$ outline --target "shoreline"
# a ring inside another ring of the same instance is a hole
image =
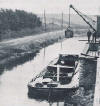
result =
[[[43,34],[42,36],[34,37],[28,37],[22,38],[22,40],[19,39],[12,41],[14,40],[10,41],[5,42],[7,43],[2,43],[0,47],[2,49],[0,49],[1,51],[5,50],[5,52],[9,53],[3,57],[4,55],[3,53],[2,57],[2,61],[0,61],[0,69],[3,69],[1,70],[0,71],[0,73],[1,75],[4,70],[4,68],[10,69],[17,65],[25,63],[25,62],[33,59],[40,50],[41,49],[50,45],[54,43],[59,41],[59,38],[63,39],[64,37],[64,31],[59,32],[61,33],[57,32],[47,33],[45,35]],[[81,105],[90,106],[93,104],[94,95],[95,83],[96,75],[96,71],[95,72],[94,69],[96,70],[96,66],[97,63],[95,63],[95,64],[90,62],[89,64],[91,65],[87,66],[86,62],[83,62],[82,65],[83,70],[80,72],[84,75],[83,76],[81,79],[82,82],[79,83],[84,84],[79,87],[79,90],[74,97],[71,102],[73,102],[73,104],[78,103],[80,103],[81,100]],[[90,69],[92,65],[92,70],[87,68],[88,67],[90,67]],[[15,43],[18,41],[19,41],[19,43]],[[90,86],[88,86],[89,84],[90,82]],[[49,34],[49,38],[48,36]],[[89,72],[87,71],[89,70]],[[88,80],[89,80],[88,82],[87,80]],[[86,80],[87,82],[86,84]],[[66,104],[64,105],[66,106]],[[29,41],[26,41],[27,40]],[[12,43],[13,42],[13,45]]]
[[[96,81],[97,65],[97,61],[85,60],[80,60],[81,64],[80,73],[79,88],[74,95],[70,98],[69,102],[68,103],[66,98],[65,103],[65,105],[64,106],[70,105],[81,106],[93,106],[94,100],[94,96]],[[94,45],[93,48],[91,43],[86,51],[85,48],[86,50],[86,47],[84,48],[83,53],[85,49],[85,52],[87,55],[87,52],[92,50],[93,53],[94,49],[93,50]],[[96,47],[98,46],[96,45],[95,45]],[[95,50],[98,51],[98,49]]]
[[[57,31],[53,32],[45,33],[35,36],[31,36],[22,38],[15,39],[13,40],[9,40],[1,43],[0,50],[0,74],[2,74],[2,73],[6,67],[7,70],[8,69],[10,69],[17,65],[25,63],[27,61],[31,60],[35,57],[38,52],[39,54],[39,50],[50,45],[60,41],[60,40],[64,39],[64,31]]]

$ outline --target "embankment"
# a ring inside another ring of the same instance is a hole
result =
[[[93,106],[94,96],[95,83],[96,77],[96,69],[97,63],[98,62],[94,61],[81,60],[80,73],[80,75],[79,88],[76,92],[70,99],[71,100],[67,100],[66,98],[65,105],[63,106],[68,106],[66,105],[71,106]]]
[[[70,100],[71,101],[66,101],[65,105],[66,106],[67,106],[66,104],[70,104],[74,106],[93,106],[94,98],[95,85],[96,79],[97,63],[97,61],[94,61],[90,59],[91,60],[87,59],[82,59],[84,60],[80,60],[81,65],[80,66],[80,77],[79,84],[79,88],[75,94],[75,95],[72,96]],[[85,50],[93,52],[96,50],[97,52],[98,45],[96,44],[91,43],[88,48],[87,50],[86,46],[87,47],[86,45],[85,49],[82,51],[86,53],[88,52],[84,51]]]
[[[31,36],[15,39],[10,40],[2,42],[1,41],[0,50],[0,73],[2,73],[5,67],[6,68],[12,68],[12,67],[17,65],[20,64],[21,64],[29,60],[33,59],[36,54],[37,53],[38,53],[40,49],[56,42],[60,40],[58,39],[63,39],[64,37],[64,31],[55,31],[53,32],[52,32],[40,34],[36,36]]]

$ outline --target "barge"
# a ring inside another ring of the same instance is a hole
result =
[[[79,63],[79,56],[74,54],[60,54],[59,57],[50,62],[50,63],[41,73],[31,80],[28,84],[28,94],[30,97],[34,97],[38,96],[41,97],[45,97],[47,98],[51,96],[54,97],[63,96],[69,93],[70,92],[75,92],[79,87],[79,69],[78,71]]]

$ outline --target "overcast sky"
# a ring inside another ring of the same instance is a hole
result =
[[[62,12],[67,13],[68,11],[68,6],[69,4],[73,4],[77,9],[86,14],[100,14],[100,0],[0,0],[0,8],[9,8],[14,9],[18,8],[16,9],[21,9],[32,12],[37,13],[42,13],[44,10],[45,8],[46,12],[47,13],[60,13]]]

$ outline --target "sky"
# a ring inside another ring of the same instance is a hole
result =
[[[100,0],[0,0],[0,8],[4,8],[17,9],[25,10],[30,12],[37,13],[43,13],[43,12],[45,8],[46,13],[60,13],[65,12],[63,13],[68,13],[68,6],[69,4],[73,4],[74,6],[75,7],[82,12],[86,14],[91,14],[89,15],[94,14],[92,15],[97,14],[95,15],[100,14]],[[74,13],[73,10],[72,13]]]

